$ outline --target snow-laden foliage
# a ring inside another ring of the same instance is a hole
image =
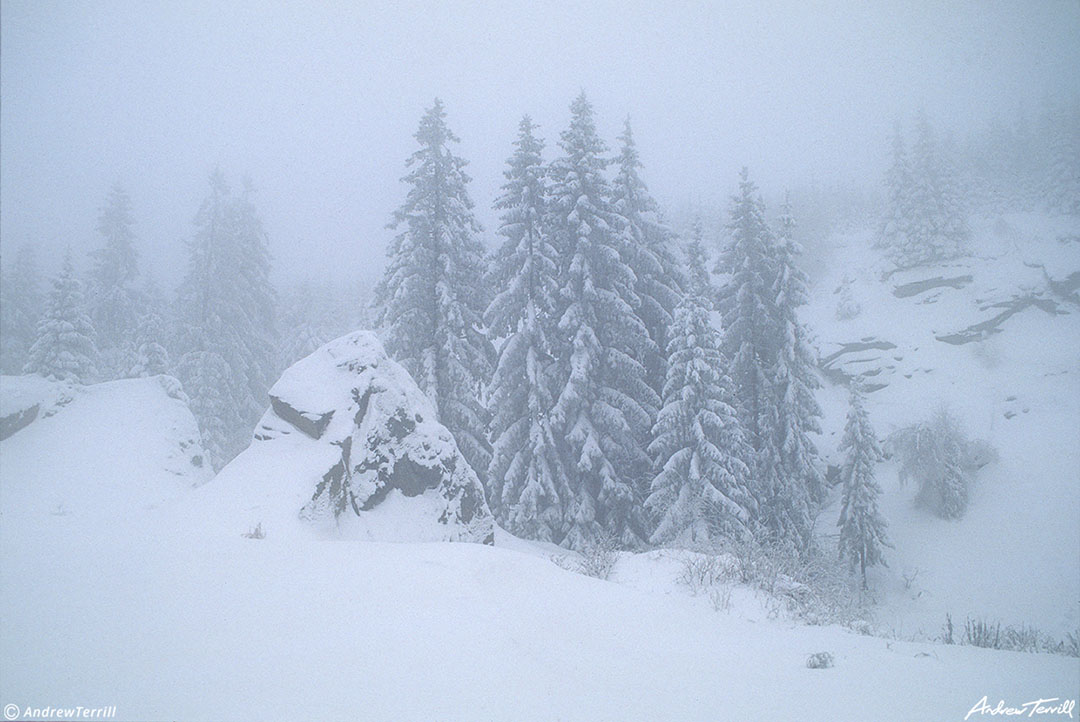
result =
[[[646,327],[652,342],[642,360],[646,370],[646,379],[658,397],[662,395],[666,376],[666,351],[675,308],[679,303],[686,280],[674,251],[674,234],[662,221],[659,207],[650,194],[638,171],[642,166],[628,118],[619,139],[620,147],[615,175],[612,184],[613,209],[626,219],[628,236],[623,253],[626,262],[635,274],[636,313]]]
[[[565,545],[578,548],[607,532],[626,545],[639,544],[646,536],[639,491],[651,473],[651,463],[644,447],[659,399],[647,383],[645,366],[639,360],[647,357],[653,342],[636,312],[635,273],[624,260],[628,242],[627,221],[613,208],[610,186],[604,175],[606,146],[597,133],[591,105],[583,93],[571,104],[571,126],[561,134],[560,146],[564,154],[553,162],[549,217],[555,246],[561,258],[558,316],[557,378],[559,387],[551,417],[566,443],[565,463],[574,495],[567,501]]]
[[[970,234],[959,180],[951,160],[935,140],[933,130],[925,114],[920,113],[916,122],[915,139],[910,152],[906,152],[902,135],[898,127],[894,138],[892,164],[886,176],[887,206],[878,241],[898,267],[905,268],[924,265],[957,257],[966,252]]]
[[[947,409],[941,409],[928,419],[901,429],[889,437],[889,443],[899,456],[901,463],[899,474],[902,482],[913,481],[918,487],[915,503],[942,518],[951,519],[962,517],[967,507],[974,473],[983,465],[993,460],[996,454],[985,443],[968,439],[957,419]]]
[[[23,373],[37,373],[47,378],[78,383],[90,383],[98,379],[98,350],[95,343],[95,330],[87,312],[82,282],[75,275],[70,253],[66,253],[59,276],[54,279],[47,303],[45,314],[37,324],[37,337],[29,353]]]
[[[657,544],[673,543],[686,546],[707,543],[714,534],[735,538],[746,534],[756,505],[749,488],[750,472],[742,460],[750,456],[736,412],[731,380],[724,374],[727,364],[720,351],[720,336],[710,321],[710,305],[705,297],[690,293],[677,308],[668,347],[667,376],[663,399],[664,403],[653,431],[655,437],[649,449],[656,457],[660,473],[653,479],[646,506],[659,520],[650,540]]]
[[[11,268],[5,270],[0,281],[0,358],[0,370],[8,374],[19,374],[26,363],[29,351],[37,337],[37,325],[42,311],[41,282],[34,247],[29,244],[23,244],[17,250],[15,260]]]
[[[718,269],[730,277],[718,295],[724,330],[723,350],[730,363],[743,426],[754,455],[747,462],[753,473],[753,491],[758,502],[756,522],[763,530],[805,550],[809,546],[816,503],[825,497],[816,448],[806,435],[819,430],[817,419],[821,414],[813,393],[818,386],[806,330],[798,321],[797,308],[806,302],[806,277],[794,263],[799,250],[792,233],[793,223],[789,212],[782,213],[776,232],[766,224],[764,204],[744,168],[738,194],[733,197],[728,228],[732,240],[719,258]]]
[[[798,309],[808,302],[808,277],[797,265],[796,260],[803,250],[794,237],[794,222],[789,204],[785,203],[778,220],[773,252],[775,265],[774,298],[779,344],[773,374],[778,422],[776,445],[780,453],[783,474],[790,487],[801,493],[808,493],[812,504],[824,502],[826,490],[818,459],[818,450],[808,434],[820,434],[822,410],[815,397],[815,392],[821,385],[816,374],[816,357],[809,345],[809,331],[798,319]]]
[[[883,493],[875,478],[874,467],[883,457],[882,450],[864,406],[864,398],[859,378],[852,380],[849,409],[844,434],[838,450],[845,455],[839,479],[843,485],[840,517],[836,525],[840,528],[838,545],[841,558],[846,558],[853,568],[858,568],[865,588],[867,567],[885,563],[882,548],[890,546],[885,530],[887,525],[878,508],[878,497]]]
[[[500,524],[515,534],[546,541],[560,541],[563,535],[563,507],[571,496],[549,413],[554,402],[554,375],[553,338],[558,289],[558,257],[545,224],[547,190],[542,156],[543,142],[534,135],[536,127],[527,115],[520,123],[515,150],[504,173],[506,181],[494,207],[503,211],[499,232],[505,239],[495,256],[489,277],[492,287],[501,289],[487,309],[485,319],[494,337],[503,338],[490,388],[492,455],[489,471],[489,501]]]
[[[422,118],[415,137],[420,146],[406,162],[409,172],[402,180],[410,187],[404,204],[396,211],[390,227],[401,230],[390,246],[388,266],[375,292],[375,304],[380,310],[380,323],[389,352],[409,371],[434,405],[439,421],[452,431],[468,462],[482,475],[487,471],[491,456],[487,436],[488,412],[482,400],[482,388],[490,376],[495,353],[483,330],[482,319],[488,300],[483,281],[483,247],[477,236],[481,229],[473,214],[473,203],[467,191],[466,161],[452,153],[451,144],[460,141],[446,125],[446,113],[438,98]]]
[[[137,328],[143,303],[134,287],[134,283],[138,275],[138,255],[134,245],[135,240],[130,199],[123,187],[118,184],[113,186],[99,215],[97,229],[102,239],[102,246],[91,252],[92,266],[90,273],[90,314],[97,333],[97,342],[103,361],[102,375],[107,378],[125,377],[135,361],[136,348],[131,344]]]
[[[176,372],[188,392],[207,447],[218,470],[248,444],[252,427],[263,410],[265,394],[275,370],[275,295],[269,281],[270,264],[266,237],[251,200],[252,192],[248,184],[240,196],[232,196],[222,172],[216,170],[210,177],[210,190],[196,218],[196,233],[188,245],[189,257],[187,273],[179,289],[177,309],[178,326],[173,342],[178,359]]]

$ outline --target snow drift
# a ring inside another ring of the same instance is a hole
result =
[[[435,420],[434,409],[406,371],[389,357],[373,333],[360,331],[336,339],[290,367],[270,390],[270,407],[257,427],[252,445],[220,473],[213,486],[222,494],[237,492],[249,499],[263,499],[255,506],[280,525],[288,525],[287,517],[300,518],[337,536],[384,541],[461,541],[493,544],[494,523],[476,474],[465,461],[449,431]],[[262,516],[249,520],[253,524],[270,524]],[[250,502],[239,501],[240,508],[251,508]]]

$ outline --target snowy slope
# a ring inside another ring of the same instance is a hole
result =
[[[895,462],[878,467],[885,493],[881,502],[896,548],[886,554],[891,567],[876,574],[884,604],[877,614],[880,625],[904,635],[938,635],[947,613],[960,622],[969,615],[1012,624],[1034,624],[1059,637],[1080,626],[1080,308],[1075,291],[1080,275],[1080,243],[1069,239],[1080,233],[1076,220],[1016,214],[1001,218],[973,219],[973,230],[982,254],[930,268],[886,275],[889,267],[871,247],[868,232],[831,238],[829,273],[817,280],[807,320],[815,333],[830,375],[865,373],[873,389],[866,404],[880,437],[946,406],[958,417],[971,437],[988,440],[1000,457],[978,473],[968,512],[959,522],[935,519],[911,506],[915,488],[900,486]],[[825,389],[826,432],[822,450],[830,454],[840,439],[847,401],[842,385]],[[834,314],[846,274],[852,298],[863,308],[859,316],[841,322]],[[838,512],[834,506],[821,517],[818,528],[832,533]]]
[[[69,406],[0,443],[3,468],[0,520],[0,703],[26,705],[117,705],[119,719],[236,720],[920,720],[961,719],[984,694],[1014,702],[1074,694],[1080,682],[1075,658],[888,641],[832,628],[796,626],[770,618],[750,591],[737,589],[727,613],[678,584],[680,555],[665,551],[623,556],[609,583],[565,571],[549,561],[553,549],[499,534],[495,548],[476,544],[362,542],[319,538],[296,524],[267,524],[265,539],[245,539],[238,530],[248,521],[242,500],[217,495],[190,469],[179,475],[179,444],[193,427],[187,411],[148,380],[118,382],[80,389]],[[823,650],[836,656],[833,669],[808,670],[806,657]],[[69,513],[53,515],[56,498]]]

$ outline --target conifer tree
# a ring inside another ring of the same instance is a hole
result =
[[[694,294],[707,300],[709,309],[713,308],[716,294],[707,266],[707,254],[703,241],[703,230],[700,218],[696,217],[693,222],[690,233],[690,238],[684,246],[684,253],[686,268],[686,292]]]
[[[781,467],[787,484],[796,487],[788,496],[789,500],[801,503],[804,494],[813,505],[824,502],[826,490],[816,447],[809,437],[809,433],[821,433],[819,421],[822,411],[813,393],[822,386],[815,373],[816,361],[808,343],[808,331],[798,320],[797,309],[808,302],[808,278],[795,262],[802,249],[794,237],[795,223],[789,203],[785,201],[779,216],[773,249],[775,266],[774,299],[779,345],[773,377],[779,423],[776,445],[781,457]]]
[[[30,243],[19,246],[13,265],[4,274],[0,287],[0,354],[0,371],[6,374],[20,374],[28,359],[29,350],[37,338],[37,325],[41,316],[42,300],[40,288],[41,281],[34,248]]]
[[[87,313],[82,283],[75,275],[70,252],[65,254],[61,271],[53,282],[45,313],[37,325],[37,338],[30,350],[24,373],[36,373],[51,379],[85,384],[94,382],[97,378],[98,351],[94,341],[95,333],[92,323]]]
[[[567,509],[567,546],[581,547],[609,534],[625,545],[637,545],[647,536],[641,506],[641,492],[651,473],[651,462],[644,448],[652,420],[650,412],[660,402],[646,381],[646,370],[640,361],[653,345],[646,328],[634,311],[636,275],[624,261],[626,221],[612,206],[610,186],[604,177],[606,147],[596,132],[592,107],[583,94],[572,102],[570,127],[561,134],[560,146],[564,154],[552,164],[550,220],[555,246],[561,257],[557,356],[559,389],[552,417],[566,444],[564,461],[574,492]]]
[[[639,170],[642,166],[628,117],[621,135],[616,175],[612,184],[613,207],[627,222],[623,259],[635,274],[634,295],[635,311],[648,330],[651,342],[643,359],[649,384],[659,398],[663,392],[666,375],[666,350],[675,308],[680,302],[685,278],[674,253],[673,242],[674,234],[661,221],[659,208],[640,176]]]
[[[661,472],[653,479],[646,505],[658,522],[650,540],[656,544],[674,543],[685,545],[707,542],[718,536],[737,538],[746,535],[756,504],[749,488],[750,472],[742,459],[751,457],[736,412],[731,379],[725,375],[726,362],[720,350],[720,336],[711,323],[709,297],[702,292],[701,281],[707,278],[703,254],[691,251],[688,275],[699,282],[677,307],[668,347],[667,374],[662,407],[653,431],[655,438],[650,446]],[[700,239],[693,240],[690,247],[700,249]]]
[[[874,478],[874,466],[882,457],[882,450],[866,413],[860,379],[852,380],[849,410],[843,438],[838,449],[846,455],[840,472],[843,485],[841,513],[837,524],[840,529],[839,548],[841,558],[846,558],[853,568],[858,568],[861,574],[863,589],[867,586],[866,567],[884,563],[883,547],[891,547],[885,531],[887,525],[878,508],[878,498],[883,491]]]
[[[902,154],[902,140],[894,140],[894,162],[887,178],[889,189],[889,203],[880,241],[898,266],[904,268],[928,264],[957,257],[964,252],[969,234],[960,188],[951,164],[935,140],[931,126],[924,113],[920,113],[917,119],[915,140],[909,157]]]
[[[247,192],[242,198],[233,198],[221,171],[211,174],[209,192],[196,217],[196,232],[188,246],[190,263],[178,293],[177,374],[184,385],[215,468],[219,469],[249,444],[251,431],[266,407],[266,391],[269,384],[267,370],[273,366],[272,349],[267,339],[273,332],[273,293],[268,281],[269,263],[264,236]]]
[[[138,274],[138,255],[134,245],[133,223],[130,199],[123,187],[116,183],[111,189],[99,216],[97,228],[103,240],[102,246],[91,252],[92,266],[90,275],[92,294],[90,313],[97,335],[97,342],[102,358],[102,372],[108,378],[124,377],[134,361],[135,348],[132,341],[139,323],[141,301],[133,286]]]
[[[424,114],[415,137],[421,147],[406,161],[409,172],[403,180],[410,186],[405,202],[395,213],[391,228],[401,229],[390,246],[388,266],[375,294],[388,352],[409,371],[435,407],[440,422],[450,430],[467,461],[486,484],[486,473],[491,457],[487,436],[488,414],[482,399],[482,388],[490,376],[495,353],[483,330],[482,318],[488,302],[483,283],[483,248],[477,236],[481,229],[472,212],[473,203],[467,192],[466,161],[452,153],[451,144],[459,141],[447,126],[443,103],[437,99]]]
[[[536,127],[527,115],[520,123],[514,153],[508,162],[502,194],[494,205],[503,212],[499,232],[505,240],[495,257],[490,279],[494,288],[502,288],[486,310],[486,321],[494,336],[503,338],[489,392],[492,409],[492,458],[489,470],[489,503],[500,524],[517,535],[548,541],[559,541],[563,534],[563,507],[569,491],[549,413],[554,402],[552,338],[558,288],[558,258],[546,226],[546,181],[542,158],[543,142],[534,135]]]
[[[771,371],[776,352],[775,340],[777,336],[773,284],[776,273],[771,245],[771,234],[764,217],[764,206],[758,194],[756,185],[749,179],[748,170],[743,168],[740,178],[739,193],[732,198],[731,219],[728,225],[731,241],[720,257],[717,270],[730,274],[730,279],[720,291],[719,306],[725,331],[723,350],[732,363],[732,376],[740,402],[742,418],[748,441],[757,453],[771,444],[773,436],[770,411],[773,405]]]

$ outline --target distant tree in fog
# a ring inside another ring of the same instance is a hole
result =
[[[14,262],[0,280],[0,370],[6,374],[20,374],[27,361],[29,351],[37,337],[37,325],[42,311],[41,280],[36,261],[36,255],[33,245],[23,244],[18,249]]]
[[[37,326],[36,340],[30,350],[24,373],[37,373],[47,378],[84,384],[96,381],[98,374],[98,350],[95,343],[95,330],[87,312],[82,282],[75,275],[70,252],[65,255],[60,274],[54,279],[44,314]]]

